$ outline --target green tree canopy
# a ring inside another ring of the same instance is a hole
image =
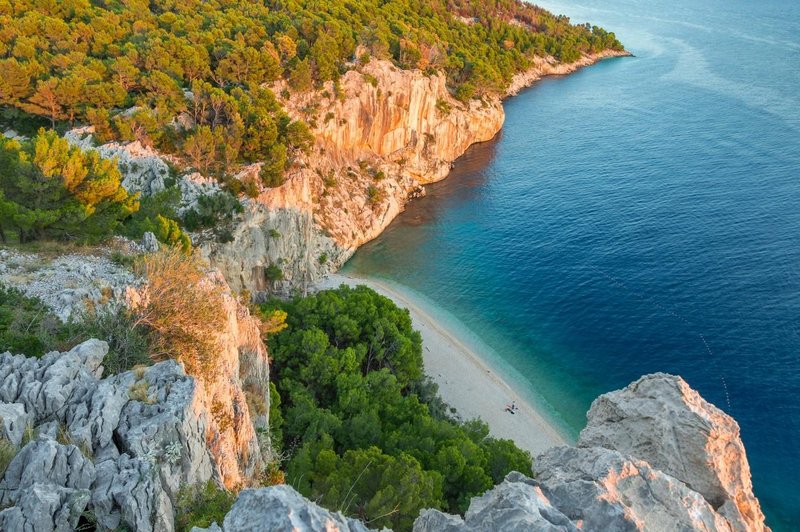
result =
[[[84,151],[70,144],[54,132],[42,130],[31,142],[25,142],[4,138],[0,139],[0,237],[4,237],[4,229],[13,230],[22,242],[45,237],[96,241],[113,233],[123,220],[139,208],[137,197],[128,194],[121,184],[121,177],[115,160],[102,159],[96,151]]]
[[[409,530],[421,508],[438,508],[452,512],[464,512],[471,497],[484,492],[514,469],[530,475],[532,457],[509,441],[490,438],[486,424],[476,420],[461,424],[447,417],[434,385],[423,374],[421,337],[412,327],[409,313],[367,287],[343,287],[288,302],[272,300],[261,307],[267,313],[279,308],[287,312],[287,328],[269,337],[272,378],[280,398],[281,425],[279,434],[273,433],[274,443],[293,452],[286,468],[286,480],[302,493],[326,506],[369,521],[370,526]]]

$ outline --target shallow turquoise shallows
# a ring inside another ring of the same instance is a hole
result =
[[[581,4],[544,4],[549,9],[614,30],[636,57],[610,60],[565,78],[547,79],[506,103],[507,123],[497,139],[469,150],[446,181],[429,187],[429,196],[413,203],[382,236],[362,248],[345,268],[348,272],[390,280],[428,298],[472,331],[514,370],[508,376],[576,436],[593,397],[625,385],[643,374],[658,371],[680,374],[706,398],[737,418],[749,456],[756,493],[774,530],[797,530],[800,526],[800,3],[793,0],[687,0],[659,1],[589,0]]]

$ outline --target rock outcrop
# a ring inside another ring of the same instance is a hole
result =
[[[473,498],[464,518],[443,513],[437,510],[423,510],[414,524],[414,532],[471,532],[500,530],[512,532],[520,532],[534,530],[545,532],[578,532],[577,528],[570,519],[553,506],[535,481],[517,472],[511,472],[503,482],[481,496]]]
[[[152,148],[143,145],[137,141],[129,143],[111,142],[98,147],[94,145],[93,135],[94,127],[88,126],[71,130],[65,133],[64,137],[71,143],[85,150],[93,149],[98,151],[102,157],[110,159],[116,158],[123,178],[122,186],[130,192],[139,192],[144,196],[152,195],[164,190],[166,180],[170,179],[170,169],[165,156]]]
[[[753,493],[750,471],[738,425],[735,420],[705,400],[680,377],[664,374],[644,376],[624,389],[600,396],[592,405],[587,415],[588,422],[578,441],[579,447],[602,447],[612,449],[647,462],[655,468],[676,478],[703,496],[714,509],[728,520],[735,530],[764,530],[764,517],[759,504]]]
[[[653,468],[646,462],[630,458],[610,449],[560,447],[549,450],[535,460],[536,480],[514,472],[509,474],[504,482],[482,496],[474,498],[463,520],[434,510],[424,510],[414,525],[414,532],[472,532],[496,530],[601,531],[671,530],[722,531],[731,530],[730,524],[698,494],[676,479]]]
[[[218,272],[210,272],[208,276],[209,287],[215,285],[222,289],[223,313],[226,319],[218,338],[215,365],[220,371],[211,376],[194,379],[198,389],[196,411],[201,412],[213,412],[204,433],[204,444],[214,459],[222,483],[229,488],[245,485],[254,476],[261,461],[261,456],[257,429],[268,427],[269,399],[269,369],[267,351],[261,338],[260,321],[250,315],[250,311],[233,296],[224,280]],[[137,289],[129,289],[127,296],[129,308],[135,311],[138,305],[149,297],[146,284]]]
[[[164,362],[145,369],[131,371],[101,380],[102,362],[108,348],[104,342],[90,340],[65,353],[50,353],[39,359],[7,354],[0,355],[0,401],[21,404],[31,416],[30,430],[38,436],[23,447],[9,465],[0,483],[3,504],[13,505],[0,513],[0,522],[18,530],[13,523],[27,523],[36,530],[66,530],[72,528],[87,507],[102,526],[115,530],[123,523],[137,530],[173,530],[173,502],[181,485],[221,478],[218,466],[207,448],[206,439],[212,429],[210,411],[203,405],[203,388],[174,362]],[[30,505],[35,498],[41,503]]]
[[[225,325],[219,335],[219,374],[209,381],[187,376],[180,364],[172,360],[102,378],[107,343],[90,339],[66,353],[52,352],[39,359],[7,353],[0,355],[0,425],[7,439],[22,447],[0,480],[0,505],[9,506],[0,513],[0,530],[72,530],[86,510],[103,529],[117,529],[123,525],[138,531],[170,531],[174,529],[174,506],[181,488],[212,481],[230,488],[246,486],[256,477],[262,464],[262,449],[269,451],[269,442],[260,442],[256,428],[268,428],[269,396],[269,365],[258,322],[228,291],[224,293]],[[146,296],[146,286],[127,292],[131,303]],[[211,274],[209,282],[225,285],[220,276]]]
[[[676,479],[655,469],[645,462],[624,456],[618,452],[602,448],[557,447],[536,458],[535,464],[536,484],[540,487],[552,504],[585,530],[670,530],[723,531],[730,530],[730,524],[710,506],[701,496]]]
[[[7,249],[0,249],[0,283],[17,288],[27,296],[40,299],[62,321],[78,317],[83,313],[93,311],[100,307],[118,305],[124,301],[126,288],[136,282],[134,275],[105,256],[72,253],[55,257],[45,254],[25,253]]]
[[[311,532],[321,531],[332,532],[366,532],[370,530],[357,520],[344,517],[341,513],[328,511],[306,499],[290,486],[281,485],[267,488],[243,490],[230,511],[226,516],[222,526],[214,525],[207,529],[194,528],[192,532],[213,532],[217,531],[232,532],[267,532],[278,531]]]

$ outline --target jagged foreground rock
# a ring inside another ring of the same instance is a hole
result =
[[[357,520],[347,518],[338,512],[331,512],[306,499],[291,487],[282,485],[255,490],[251,489],[242,491],[230,512],[226,516],[222,526],[213,525],[207,529],[193,527],[192,532],[217,532],[230,530],[254,532],[275,532],[279,531],[308,532],[324,531],[329,532],[366,532],[370,530]]]
[[[699,396],[679,377],[663,374],[647,375],[623,390],[600,396],[589,411],[589,423],[577,447],[559,447],[551,449],[535,459],[535,480],[513,471],[501,484],[479,497],[473,498],[464,518],[429,509],[422,511],[414,526],[414,532],[572,531],[767,531],[759,505],[752,493],[749,469],[735,421]],[[295,529],[300,530],[353,530],[353,521],[321,510],[286,486],[247,491],[236,503],[220,528],[225,532]],[[660,464],[661,470],[645,459],[645,454]],[[269,523],[275,527],[262,527],[261,523]],[[732,504],[740,511],[731,512]]]
[[[109,347],[99,340],[90,340],[65,353],[52,352],[39,359],[7,353],[0,355],[0,433],[14,443],[31,438],[14,458],[0,481],[0,508],[0,530],[73,530],[84,511],[90,512],[101,529],[115,530],[123,526],[139,531],[174,531],[174,504],[180,488],[213,480],[230,488],[246,485],[256,476],[262,458],[255,427],[268,425],[269,368],[257,321],[228,292],[225,296],[226,327],[219,336],[221,374],[210,383],[187,376],[180,364],[171,360],[102,379],[102,364]],[[259,396],[253,402],[265,406],[251,417],[245,390]],[[128,295],[147,296],[135,290]]]
[[[603,395],[594,401],[587,415],[588,422],[578,441],[578,447],[605,447],[646,461],[656,468],[678,479],[703,496],[714,509],[728,520],[736,530],[756,530],[763,526],[764,517],[759,504],[753,493],[750,470],[738,425],[734,419],[706,401],[681,378],[663,374],[655,374],[641,378],[624,389]]]

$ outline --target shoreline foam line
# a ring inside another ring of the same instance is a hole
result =
[[[529,451],[535,456],[550,447],[571,444],[567,436],[534,405],[502,378],[493,367],[455,334],[422,308],[413,298],[378,280],[336,273],[329,275],[316,285],[317,290],[335,288],[343,284],[351,286],[364,285],[391,299],[400,306],[409,310],[414,328],[421,333],[423,341],[423,357],[426,373],[439,385],[439,392],[444,401],[456,409],[461,419],[480,418],[488,424],[492,436],[512,440],[520,447]],[[505,406],[513,401],[518,408],[515,415],[505,411]]]

